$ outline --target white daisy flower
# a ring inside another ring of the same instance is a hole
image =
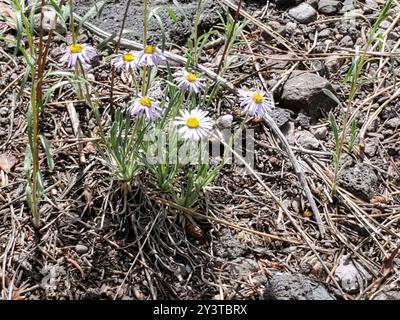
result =
[[[130,52],[126,52],[123,54],[119,54],[115,57],[112,59],[112,63],[115,67],[116,69],[120,69],[121,67],[125,67],[126,71],[129,72],[129,70],[136,71],[137,69],[137,60],[135,59],[135,55],[133,52],[129,51]]]
[[[166,59],[162,52],[157,48],[154,46],[150,45],[146,45],[143,50],[138,53],[137,56],[137,64],[141,66],[151,66],[149,67],[164,65],[164,63]]]
[[[92,47],[86,44],[74,43],[67,47],[66,53],[61,57],[60,62],[64,64],[67,64],[68,68],[73,67],[77,64],[78,58],[84,68],[89,68],[90,66],[91,59],[95,57],[97,54],[96,50]]]
[[[261,117],[267,113],[272,107],[271,103],[265,98],[265,93],[262,91],[253,90],[249,91],[240,91],[240,99],[241,103],[240,104],[244,109],[250,116],[257,116]]]
[[[197,77],[195,73],[193,73],[189,72],[184,69],[181,69],[175,73],[174,76],[176,77],[175,80],[180,88],[184,90],[188,90],[193,91],[196,93],[198,93],[204,89],[204,82],[203,84],[204,79],[201,79]]]
[[[140,96],[142,97],[139,97],[134,100],[132,105],[128,107],[129,111],[130,111],[132,116],[141,115],[145,115],[147,120],[150,121],[159,116],[159,108],[157,104],[152,101],[149,97],[145,96]]]
[[[182,110],[180,113],[181,116],[175,118],[174,124],[182,127],[178,129],[178,133],[186,140],[199,140],[204,138],[208,136],[213,126],[213,120],[209,117],[207,117],[208,112],[203,111],[198,108],[196,108],[191,111],[186,110]]]

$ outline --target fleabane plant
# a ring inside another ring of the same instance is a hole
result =
[[[214,120],[207,110],[215,97],[218,86],[206,79],[204,75],[198,72],[193,57],[199,55],[204,45],[204,41],[199,41],[197,33],[197,24],[193,35],[195,39],[189,43],[198,43],[199,47],[190,46],[186,52],[188,61],[184,67],[170,67],[162,49],[155,44],[147,42],[148,9],[147,0],[144,0],[145,13],[144,18],[143,46],[141,50],[117,52],[111,56],[109,68],[113,67],[117,71],[116,76],[117,81],[122,73],[127,75],[132,85],[129,90],[130,98],[123,104],[119,104],[113,115],[101,114],[97,105],[91,99],[94,89],[88,90],[87,81],[76,94],[84,97],[94,113],[99,125],[102,142],[98,145],[100,152],[114,179],[121,182],[123,190],[127,191],[132,182],[144,183],[163,193],[165,197],[185,207],[194,207],[204,189],[216,178],[224,163],[224,157],[210,159],[209,148],[212,140],[218,136]],[[74,68],[77,76],[85,78],[85,73],[91,71],[91,61],[98,53],[95,48],[88,44],[78,42],[72,25],[73,41],[66,48],[60,61],[68,68]],[[263,116],[270,108],[264,92],[254,90],[241,94],[241,105],[250,116]],[[111,119],[110,124],[103,128],[104,117]]]

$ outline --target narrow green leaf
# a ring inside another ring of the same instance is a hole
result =
[[[338,149],[339,143],[339,135],[337,123],[335,117],[331,111],[329,114],[329,119],[334,135],[335,142],[336,148],[337,149]]]
[[[169,7],[167,7],[166,10],[170,18],[173,22],[174,23],[178,22],[177,21],[177,17],[174,11]]]
[[[358,131],[357,128],[357,124],[356,120],[353,120],[351,124],[351,133],[348,145],[349,149],[349,152],[353,152],[352,151],[354,147],[357,136]]]
[[[335,101],[338,105],[341,105],[341,102],[340,101],[334,93],[327,89],[322,89],[324,93],[325,94],[330,98]]]
[[[46,138],[42,135],[40,133],[39,137],[41,141],[46,155],[47,163],[49,169],[51,172],[54,168],[54,161],[52,152],[50,144]]]

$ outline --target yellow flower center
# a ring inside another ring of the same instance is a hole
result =
[[[70,53],[74,54],[81,53],[82,49],[82,46],[79,44],[75,44],[77,43],[70,45],[69,48]]]
[[[191,128],[195,128],[199,127],[199,120],[195,117],[188,117],[186,121],[186,123],[187,127]]]
[[[139,103],[144,106],[149,107],[151,107],[151,100],[147,97],[143,97],[139,99]]]
[[[251,97],[254,102],[258,104],[262,103],[263,101],[263,99],[262,94],[261,96],[259,92],[254,92]]]
[[[186,74],[186,78],[190,83],[191,81],[191,83],[196,81],[197,79],[196,75],[192,73],[188,73]]]
[[[134,55],[132,53],[128,52],[122,55],[122,57],[123,61],[128,62],[130,62],[134,60]]]
[[[146,45],[144,49],[144,52],[147,54],[154,54],[156,48],[154,46],[150,45]]]

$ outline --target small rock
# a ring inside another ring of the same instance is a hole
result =
[[[288,34],[292,34],[296,31],[297,27],[297,23],[291,21],[286,24],[286,31]]]
[[[308,131],[303,130],[295,133],[295,137],[296,139],[297,145],[306,149],[317,149],[319,146],[320,142],[315,138],[313,134]]]
[[[4,108],[0,108],[0,115],[3,116],[7,116],[9,114],[10,110],[10,108],[6,107],[2,107]]]
[[[400,128],[400,118],[393,118],[386,121],[385,126],[392,128],[396,130],[398,128]]]
[[[297,21],[303,24],[307,24],[313,21],[317,18],[317,11],[310,5],[306,3],[301,3],[301,4],[297,6],[292,8],[288,11],[288,15]]]
[[[89,248],[87,246],[79,244],[78,243],[75,247],[75,251],[79,254],[84,254],[88,252],[89,250]]]
[[[231,128],[232,126],[233,120],[233,116],[229,114],[225,115],[223,115],[218,118],[217,121],[217,125],[221,127],[222,128]]]
[[[355,0],[345,0],[343,3],[343,5],[340,11],[341,14],[342,12],[342,14],[355,9]]]
[[[344,291],[350,293],[355,293],[359,292],[361,288],[365,288],[368,284],[372,278],[370,274],[359,264],[354,262],[347,256],[343,256],[340,261],[339,265],[335,271],[335,277],[338,282],[341,286]]]
[[[301,274],[295,274],[276,272],[274,272],[264,290],[263,297],[264,300],[336,300],[334,296],[331,295],[323,284]]]
[[[47,33],[51,31],[52,30],[57,32],[58,33],[62,34],[66,34],[66,30],[65,26],[60,23],[60,19],[59,18],[54,10],[47,10],[43,12],[43,22],[42,26],[44,31]],[[40,13],[35,15],[35,22],[34,26],[36,31],[39,32],[41,24],[41,15]]]
[[[320,139],[318,140],[322,140],[326,138],[327,136],[328,131],[327,127],[322,127],[317,129],[316,129],[314,133],[315,138]]]
[[[269,23],[268,21],[268,26],[276,32],[281,35],[285,35],[286,31],[286,29],[284,25],[282,25],[277,21],[270,21]],[[264,35],[264,32],[263,34],[264,38],[270,39],[271,37],[268,35],[270,34]]]
[[[330,15],[335,14],[341,9],[342,5],[339,1],[331,0],[319,0],[318,7],[318,11],[323,14]]]
[[[325,59],[325,65],[328,70],[331,74],[335,74],[339,69],[341,66],[343,62],[343,58],[342,60],[339,56],[330,56]]]
[[[323,76],[327,75],[328,70],[323,62],[324,61],[318,60],[314,60],[311,65],[312,69],[313,70],[319,74],[317,75]]]
[[[389,28],[391,24],[388,20],[385,20],[381,22],[379,26],[380,28],[385,29],[385,30]]]
[[[378,3],[374,0],[365,0],[365,4],[363,9],[364,13],[368,14],[373,12],[379,9],[379,7]]]
[[[306,114],[302,113],[304,112],[299,112],[299,113],[296,119],[295,118],[295,123],[301,127],[303,128],[307,128],[310,127],[311,117]]]
[[[364,152],[370,157],[376,156],[375,155],[376,153],[378,148],[379,142],[379,138],[375,137],[373,138],[369,138],[365,139],[365,148]]]
[[[342,165],[341,172],[339,176],[339,184],[341,185],[360,198],[367,201],[375,195],[378,191],[378,179],[375,173],[373,168],[369,165],[363,162],[359,162],[355,163],[351,158],[347,159],[348,160],[343,159],[346,163]]]
[[[308,115],[314,120],[318,119],[322,113],[322,111],[327,112],[336,105],[336,102],[324,93],[324,89],[328,90],[334,93],[334,89],[328,80],[312,73],[306,72],[294,72],[285,83],[282,89],[282,93],[280,98],[281,106],[297,112],[302,111]]]
[[[247,249],[240,241],[234,238],[230,230],[222,230],[220,237],[220,241],[215,244],[214,249],[216,255],[220,257],[229,259],[230,260],[235,259],[242,256],[246,253]]]
[[[323,38],[329,37],[331,34],[331,29],[327,28],[323,30],[319,33],[319,35],[322,39]]]
[[[274,107],[269,113],[269,114],[271,117],[279,127],[281,127],[285,125],[290,119],[290,113],[288,110],[277,107]]]
[[[339,46],[344,47],[353,47],[354,43],[352,38],[348,35],[347,35],[343,37],[339,43]]]

